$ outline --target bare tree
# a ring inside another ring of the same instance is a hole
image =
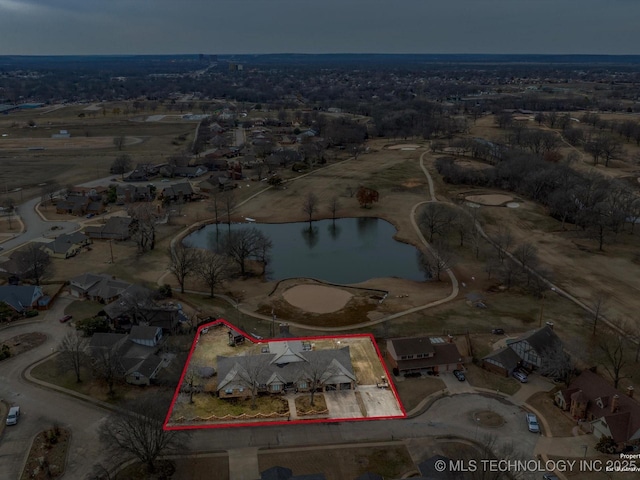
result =
[[[9,230],[13,229],[12,228],[12,220],[15,209],[16,204],[14,199],[10,197],[5,197],[2,201],[2,206],[4,210],[7,220]]]
[[[111,172],[115,174],[121,174],[121,177],[124,181],[124,174],[131,169],[132,164],[131,157],[126,154],[122,154],[117,157],[113,162],[111,168]]]
[[[593,329],[592,334],[595,336],[598,323],[601,314],[605,306],[607,298],[603,292],[599,292],[593,299],[591,305],[592,310],[593,314]]]
[[[302,371],[302,379],[308,383],[310,394],[310,405],[315,406],[314,397],[317,390],[322,387],[328,378],[338,372],[332,365],[332,359],[318,356],[308,356],[306,361],[303,366]]]
[[[236,206],[237,202],[234,192],[231,190],[229,190],[222,193],[222,204],[224,209],[226,213],[227,221],[229,232],[231,231],[231,219],[230,215]]]
[[[455,218],[455,213],[450,207],[440,203],[430,202],[425,205],[420,214],[418,220],[419,224],[428,232],[429,236],[428,241],[432,243],[435,235],[445,235]]]
[[[251,391],[251,408],[256,409],[256,399],[259,385],[262,383],[262,379],[263,373],[268,365],[260,355],[245,355],[237,357],[238,373],[236,378],[240,384],[247,388]]]
[[[120,350],[122,346],[122,342],[118,342],[112,345],[101,347],[94,347],[91,351],[91,364],[94,376],[106,384],[108,388],[108,395],[113,396],[115,392],[114,387],[116,379],[120,377],[124,372],[120,359]]]
[[[58,348],[59,352],[59,359],[61,367],[67,370],[72,370],[75,374],[77,383],[81,383],[81,369],[83,365],[85,365],[87,360],[85,352],[88,343],[87,338],[83,337],[80,331],[73,329],[66,334],[61,341]]]
[[[538,372],[542,375],[561,380],[567,387],[575,377],[576,371],[576,366],[572,358],[564,349],[562,343],[558,341],[545,348],[542,356],[543,362]]]
[[[49,255],[41,249],[41,244],[35,243],[29,243],[26,247],[22,248],[16,256],[16,264],[22,276],[26,279],[32,280],[36,285],[40,285],[41,281],[48,275],[51,261]]]
[[[523,273],[527,278],[527,284],[528,286],[532,274],[531,270],[536,267],[538,263],[537,249],[533,244],[526,242],[517,247],[514,252],[513,256],[519,263]]]
[[[163,424],[166,412],[163,405],[150,398],[132,402],[127,409],[121,408],[109,416],[99,429],[99,437],[105,448],[117,458],[127,457],[136,459],[145,464],[149,473],[153,473],[156,467],[155,463],[159,456],[181,451],[185,447],[189,435],[183,430],[163,430]]]
[[[419,268],[427,275],[432,278],[435,277],[437,281],[441,281],[440,276],[442,272],[451,268],[456,264],[457,260],[449,245],[444,242],[437,242],[432,246],[433,252],[426,253],[422,251],[418,251],[417,258]]]
[[[196,272],[199,261],[199,255],[196,249],[181,242],[177,242],[175,246],[168,249],[169,259],[169,270],[176,277],[181,289],[181,293],[184,293],[184,289],[186,278]]]
[[[156,221],[156,216],[152,205],[148,202],[133,204],[129,207],[128,212],[135,223],[135,229],[132,237],[138,246],[138,252],[141,253],[154,249],[155,245]]]
[[[119,151],[123,149],[125,144],[125,137],[123,136],[117,136],[113,138],[113,143],[114,145]]]
[[[303,202],[302,209],[304,213],[308,216],[309,225],[311,229],[311,227],[313,216],[317,210],[318,206],[318,198],[313,192],[309,192],[305,198]]]
[[[62,188],[60,184],[54,181],[51,181],[46,185],[42,187],[41,192],[41,199],[42,203],[47,204],[52,204],[54,199],[58,195]]]
[[[199,253],[196,269],[197,275],[206,283],[210,290],[210,296],[214,298],[214,289],[224,282],[229,276],[231,268],[228,257],[208,250]]]
[[[605,370],[611,377],[614,383],[614,387],[617,388],[621,379],[629,378],[623,373],[623,370],[626,366],[626,357],[625,340],[622,335],[616,335],[615,337],[606,338],[600,343],[599,347],[603,354],[603,367]]]
[[[246,260],[253,259],[263,262],[263,273],[268,259],[268,254],[271,247],[271,241],[261,231],[254,227],[234,230],[228,233],[221,241],[221,251],[225,252],[238,266],[242,276],[246,275]]]
[[[335,223],[337,211],[341,208],[341,204],[338,196],[333,196],[335,197],[332,197],[329,203],[329,210],[332,216],[332,219]]]
[[[502,264],[507,255],[506,254],[509,250],[513,244],[514,239],[512,233],[507,227],[501,226],[496,234],[492,239],[497,252],[498,258]]]

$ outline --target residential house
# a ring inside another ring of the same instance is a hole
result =
[[[176,332],[180,324],[188,320],[179,306],[158,304],[154,302],[151,296],[152,292],[144,287],[135,284],[128,287],[117,299],[105,306],[105,313],[115,327],[120,330],[130,330],[136,325],[161,328],[163,332],[172,333]]]
[[[129,203],[143,201],[152,201],[155,197],[155,187],[151,185],[141,186],[128,185],[124,186],[117,185],[116,190],[116,201],[119,203]]]
[[[118,298],[131,284],[117,279],[111,275],[86,273],[70,279],[69,290],[72,296],[78,298],[84,298],[106,304],[112,302]]]
[[[80,216],[86,214],[88,208],[90,203],[91,203],[91,199],[85,196],[77,196],[68,196],[63,200],[58,200],[56,204],[56,213],[61,214],[70,214]]]
[[[386,346],[387,350],[386,357],[396,375],[413,372],[437,373],[450,371],[462,368],[463,360],[462,356],[451,337],[445,339],[438,337],[420,336],[422,337],[406,337],[387,340]]]
[[[74,186],[67,189],[67,197],[74,196],[84,197],[88,197],[94,201],[102,201],[107,193],[109,188],[103,186],[91,187]]]
[[[273,341],[262,344],[262,354],[230,357],[217,356],[218,378],[217,392],[220,398],[233,398],[251,396],[251,381],[258,383],[258,393],[282,393],[289,389],[300,391],[309,391],[313,389],[332,390],[340,390],[355,389],[356,379],[351,362],[349,346],[331,350],[313,350],[310,342],[295,340]]]
[[[47,243],[43,243],[41,249],[52,257],[66,259],[76,255],[83,247],[88,246],[91,242],[90,238],[81,232],[76,232],[69,234],[62,234],[52,241]]]
[[[87,236],[93,239],[125,240],[131,237],[135,227],[135,223],[131,217],[109,217],[104,225],[88,226],[85,227],[84,232]]]
[[[189,182],[185,182],[166,187],[162,190],[158,198],[164,201],[191,201],[194,194],[193,188]]]
[[[5,285],[0,287],[0,302],[4,303],[20,314],[28,310],[35,309],[40,310],[48,308],[51,299],[47,296],[45,296],[40,286],[22,285]]]
[[[539,368],[543,366],[550,354],[558,348],[562,348],[562,343],[549,324],[546,326],[529,332],[515,339],[508,339],[506,342],[507,346],[513,350],[519,357],[523,365],[528,368]]]
[[[155,377],[163,363],[163,359],[156,354],[162,336],[159,328],[153,330],[139,330],[131,334],[107,333],[97,333],[92,336],[87,350],[89,355],[95,359],[103,357],[106,351],[114,361],[117,373],[128,383],[138,385],[149,385]]]
[[[486,369],[507,377],[511,375],[516,368],[520,365],[522,360],[514,350],[508,346],[506,346],[495,351],[486,356],[482,360],[482,366]]]
[[[211,174],[208,179],[202,181],[198,185],[200,192],[205,193],[213,193],[217,191],[223,191],[232,189],[237,188],[238,184],[231,180],[231,179],[226,172],[216,172]]]
[[[159,168],[152,164],[146,163],[138,163],[135,168],[129,175],[125,177],[125,181],[148,181],[152,177],[158,174]]]
[[[196,166],[178,166],[174,167],[173,171],[173,175],[177,177],[195,178],[203,175],[209,170],[205,166],[200,165]]]
[[[580,423],[583,429],[591,432],[599,439],[604,436],[611,437],[620,446],[640,442],[640,403],[633,398],[633,387],[628,388],[626,394],[616,389],[603,378],[590,370],[584,370],[567,388],[557,392],[554,399],[555,404]]]

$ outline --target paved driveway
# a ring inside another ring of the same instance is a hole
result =
[[[377,417],[402,416],[402,411],[391,389],[382,389],[372,385],[366,385],[362,386],[358,386],[358,391],[365,407],[367,413],[367,417]]]
[[[452,395],[459,394],[471,393],[475,393],[477,391],[469,383],[466,379],[462,383],[450,372],[439,373],[439,377],[445,384],[447,389]]]
[[[332,391],[324,392],[324,396],[329,413],[330,418],[361,418],[362,416],[355,394],[355,390],[343,390],[339,391]]]

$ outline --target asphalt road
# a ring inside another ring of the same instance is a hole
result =
[[[47,340],[43,345],[2,362],[0,366],[0,398],[11,406],[19,405],[21,409],[21,417],[17,425],[5,428],[0,443],[0,479],[19,479],[32,439],[37,433],[56,424],[73,430],[67,466],[69,474],[68,478],[84,478],[100,459],[101,449],[97,437],[97,428],[108,412],[90,403],[86,403],[62,393],[37,386],[24,378],[23,373],[31,364],[48,355],[56,348],[60,340],[71,327],[58,321],[71,299],[60,297],[49,312],[42,312],[35,321],[13,325],[0,330],[0,343],[19,334],[37,331],[47,335]]]

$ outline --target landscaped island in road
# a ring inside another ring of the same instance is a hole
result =
[[[165,422],[165,429],[218,428],[222,427],[268,425],[292,422],[328,422],[352,420],[404,418],[405,413],[394,386],[391,382],[372,335],[345,335],[328,337],[280,338],[267,340],[257,339],[244,333],[224,320],[218,320],[199,328]]]

